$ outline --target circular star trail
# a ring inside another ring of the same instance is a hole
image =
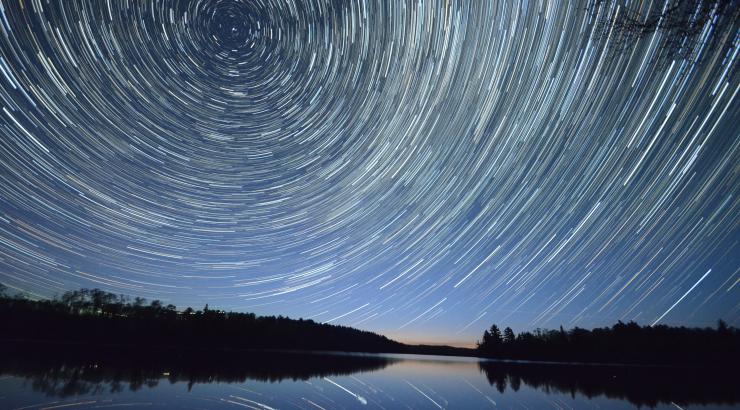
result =
[[[736,20],[721,30],[704,30],[699,41],[714,38],[729,47],[699,48],[700,62],[664,58],[660,31],[610,53],[610,37],[597,34],[594,14],[580,5],[544,2],[198,0],[194,1],[0,1],[0,280],[12,289],[44,298],[84,286],[197,307],[204,305],[363,327],[405,339],[472,340],[493,321],[516,328],[605,325],[620,319],[645,323],[712,324],[718,317],[739,324],[738,176],[740,152],[737,68],[740,31]],[[597,16],[615,17],[624,5],[599,2]]]

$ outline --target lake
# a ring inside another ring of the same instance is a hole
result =
[[[180,409],[344,409],[360,408],[395,409],[399,408],[424,409],[564,409],[577,408],[622,409],[641,407],[670,408],[735,408],[740,405],[736,374],[721,374],[693,369],[520,363],[488,361],[471,358],[405,355],[274,352],[238,352],[203,353],[162,351],[145,355],[115,351],[95,352],[50,345],[33,354],[5,351],[0,360],[0,409],[84,409],[125,408]]]

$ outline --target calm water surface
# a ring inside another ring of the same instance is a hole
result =
[[[155,355],[134,358],[108,353],[101,357],[59,351],[30,356],[24,355],[0,356],[0,409],[70,409],[135,408],[178,409],[334,409],[369,408],[392,409],[484,409],[488,408],[537,409],[564,409],[577,408],[622,409],[639,407],[671,408],[737,408],[739,403],[734,380],[689,370],[503,363],[475,359],[431,356],[265,353],[195,357],[191,354]]]

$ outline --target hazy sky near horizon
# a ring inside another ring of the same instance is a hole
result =
[[[0,283],[42,298],[85,287],[193,306],[298,317],[374,330],[402,340],[471,344],[491,322],[521,330],[543,327],[600,326],[633,319],[643,324],[713,325],[718,318],[740,326],[739,168],[738,25],[700,35],[730,45],[698,50],[701,64],[666,56],[662,32],[617,49],[596,32],[593,16],[580,6],[544,1],[294,1],[276,0],[124,1],[0,1]],[[608,19],[617,14],[617,5],[605,1],[597,11]]]

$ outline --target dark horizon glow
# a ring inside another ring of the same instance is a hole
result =
[[[558,7],[548,2],[208,0],[196,1],[0,1],[0,281],[14,290],[45,298],[84,286],[176,304],[297,317],[372,330],[402,341],[471,345],[492,322],[520,331],[541,327],[605,326],[618,320],[693,326],[714,326],[719,318],[740,326],[739,168],[738,25],[701,35],[733,46],[701,49],[701,64],[665,57],[659,32],[613,53],[583,6]],[[603,2],[598,13],[617,14],[616,3]]]

